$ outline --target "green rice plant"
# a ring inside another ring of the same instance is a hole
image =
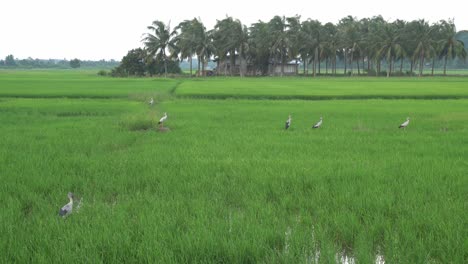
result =
[[[351,258],[360,263],[373,263],[379,254],[389,263],[466,263],[466,228],[467,164],[468,100],[357,99],[351,100],[223,100],[179,98],[176,93],[189,80],[182,80],[173,97],[167,85],[167,98],[150,107],[142,96],[138,101],[127,96],[103,98],[86,97],[90,88],[75,86],[86,98],[49,97],[51,92],[45,86],[16,98],[8,96],[0,98],[0,223],[0,262],[57,262],[246,263],[334,263],[341,258]],[[65,219],[58,216],[58,209],[68,202],[67,193],[71,191],[84,200],[79,210]],[[63,78],[93,80],[94,74],[22,72],[15,74],[48,80],[57,74]],[[154,130],[163,111],[170,116],[163,126],[171,128],[166,134]],[[361,91],[357,81],[348,94],[371,92],[365,79],[361,84],[367,91]],[[22,80],[1,76],[0,90],[8,84]],[[230,86],[238,81],[229,79],[217,89],[233,92]],[[411,122],[405,130],[397,128],[409,115]],[[274,87],[279,81],[273,78],[259,81]],[[317,130],[310,127],[323,116],[323,126]],[[283,124],[291,113],[292,126],[286,131]],[[149,95],[160,92],[158,87],[148,88]],[[100,83],[94,83],[93,89],[101,93]],[[443,89],[435,79],[433,90]],[[200,84],[211,80],[199,79]],[[289,89],[284,82],[281,89]],[[276,93],[286,93],[279,88]]]

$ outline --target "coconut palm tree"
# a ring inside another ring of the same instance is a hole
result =
[[[215,53],[215,48],[213,42],[212,36],[212,32],[210,31],[205,31],[203,34],[197,47],[197,51],[199,55],[199,57],[202,63],[202,71],[204,75],[206,63],[208,62]]]
[[[392,66],[395,59],[401,57],[404,51],[400,43],[400,36],[397,28],[395,24],[391,23],[385,23],[380,34],[378,43],[379,49],[377,53],[377,56],[380,60],[383,56],[386,60],[388,70],[387,71],[387,79],[391,75],[392,71]]]
[[[240,42],[239,35],[243,30],[241,22],[237,19],[233,19],[232,17],[227,17],[222,20],[218,20],[214,28],[213,35],[213,43],[215,48],[217,52],[218,60],[226,58],[229,54],[230,60],[230,71],[231,77],[234,73],[235,64],[236,58],[236,50],[238,50],[240,46]]]
[[[288,33],[288,26],[289,26],[285,17],[276,16],[269,21],[269,27],[272,38],[271,53],[273,57],[274,61],[274,71],[278,60],[281,64],[280,76],[284,76],[284,65],[288,57],[288,51],[292,44],[290,37]]]
[[[309,46],[311,55],[313,54],[313,57],[309,60],[313,61],[312,68],[314,78],[315,77],[317,73],[317,64],[320,64],[319,57],[321,50],[321,44],[323,44],[322,35],[322,26],[320,21],[314,20],[309,20],[303,22],[304,33],[305,32],[308,36],[308,41],[309,39],[308,46]]]
[[[291,42],[291,44],[288,50],[288,56],[289,60],[294,60],[297,65],[299,58],[300,54],[301,42],[300,44],[301,38],[301,32],[302,28],[301,27],[300,17],[301,16],[297,15],[292,17],[287,17],[286,20],[288,25],[288,29],[287,34]],[[296,67],[296,74],[298,73]]]
[[[177,50],[172,54],[174,57],[180,54],[180,58],[181,60],[185,59],[189,59],[190,69],[190,76],[193,77],[192,70],[192,59],[195,53],[196,39],[197,38],[195,30],[193,30],[193,20],[185,20],[178,25],[174,30],[180,31],[178,35],[174,38],[173,42]]]
[[[176,51],[178,49],[175,45],[173,39],[177,32],[171,32],[169,23],[167,27],[163,22],[155,20],[147,28],[155,33],[146,33],[146,35],[142,40],[148,52],[149,56],[159,58],[163,60],[165,69],[165,77],[167,77],[167,61],[168,57],[167,53],[172,50]]]
[[[435,54],[435,41],[433,38],[433,32],[435,28],[430,26],[425,20],[418,20],[415,24],[415,31],[413,31],[413,37],[416,41],[417,45],[415,51],[413,55],[415,60],[418,59],[419,69],[419,76],[423,76],[423,71],[425,58],[429,58]]]
[[[354,56],[360,49],[359,43],[360,39],[359,25],[355,18],[351,16],[346,17],[341,19],[338,24],[338,29],[340,33],[341,46],[342,46],[345,57],[344,56],[345,64],[345,75],[346,73],[346,67],[348,59],[348,53],[350,56],[350,68],[351,76],[353,73],[353,66]]]
[[[338,30],[336,26],[332,23],[328,23],[324,25],[324,29],[326,36],[326,40],[325,45],[329,51],[331,61],[332,73],[334,75],[336,75],[337,61],[338,52],[340,47],[339,40]]]
[[[248,60],[248,54],[250,54],[250,46],[249,31],[247,27],[243,25],[242,24],[242,29],[239,33],[238,51],[240,62],[240,77],[244,77],[245,72],[244,71],[244,67],[242,64],[243,61],[247,62]],[[245,69],[247,69],[248,65],[245,65]]]
[[[263,74],[267,74],[271,54],[270,51],[270,44],[272,43],[271,36],[268,23],[260,21],[253,24],[249,29],[249,45],[248,56],[252,64],[255,68],[255,72],[260,72]]]
[[[446,68],[448,59],[452,59],[458,56],[461,58],[466,59],[467,55],[464,45],[462,41],[456,39],[456,35],[457,33],[455,25],[453,20],[446,21],[442,20],[439,25],[441,30],[442,38],[439,42],[441,46],[441,50],[439,55],[444,61],[444,69],[443,74],[446,75]]]

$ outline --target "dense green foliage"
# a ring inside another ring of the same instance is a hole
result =
[[[337,74],[337,68],[344,68],[344,73],[351,75],[364,73],[377,76],[403,75],[408,71],[410,76],[415,72],[422,77],[425,66],[430,66],[432,76],[436,66],[443,68],[445,76],[447,67],[458,67],[463,66],[467,55],[464,43],[458,35],[453,20],[442,20],[431,25],[423,19],[410,21],[397,20],[390,22],[379,16],[360,19],[350,16],[342,18],[337,24],[329,23],[323,24],[319,21],[310,19],[301,21],[301,16],[286,17],[276,16],[267,22],[259,21],[248,27],[242,24],[240,20],[228,17],[218,21],[212,30],[207,30],[199,19],[186,20],[180,23],[173,31],[163,22],[156,20],[148,27],[154,34],[150,33],[143,39],[145,47],[149,52],[150,57],[159,56],[166,62],[168,58],[179,60],[188,59],[190,63],[190,72],[192,72],[192,57],[196,56],[198,60],[198,72],[203,71],[207,61],[225,61],[225,71],[217,66],[217,74],[243,75],[284,75],[285,65],[291,61],[302,64],[305,74],[308,74],[308,64],[312,64],[312,76],[320,75],[322,62],[326,64],[326,68],[330,67],[332,74]],[[280,66],[280,71],[276,70],[276,66]]]
[[[63,59],[34,59],[30,57],[25,59],[17,59],[12,56],[14,55],[8,55],[5,60],[0,60],[0,68],[13,69],[52,69],[71,69],[70,61]],[[118,65],[119,63],[113,60],[108,61],[104,60],[95,61],[85,60],[80,60],[80,68],[92,68],[109,69]]]
[[[70,61],[70,67],[76,69],[74,68],[79,68],[81,65],[81,61],[78,59],[76,58]]]
[[[115,68],[111,71],[110,75],[114,77],[142,76],[148,75],[150,76],[157,75],[161,75],[169,73],[172,74],[180,74],[181,70],[177,62],[173,61],[167,61],[165,64],[161,57],[156,57],[148,56],[147,51],[140,48],[129,51],[127,55],[123,57],[121,62],[119,66]]]
[[[0,72],[0,181],[0,252],[0,262],[49,262],[252,263],[315,263],[334,263],[344,254],[359,263],[374,263],[377,254],[383,256],[385,263],[467,263],[468,232],[466,228],[467,164],[468,100],[276,100],[214,100],[177,97],[188,91],[242,94],[282,95],[292,93],[348,95],[359,94],[373,95],[375,90],[390,93],[424,94],[422,86],[435,95],[466,93],[460,84],[464,79],[426,79],[419,81],[368,79],[361,80],[280,78],[191,80],[178,81],[165,79],[106,78],[83,72]],[[70,190],[82,201],[81,208],[65,220],[56,214],[67,201],[66,195]],[[170,115],[165,125],[171,130],[163,134],[157,130],[157,121],[164,111]],[[412,117],[410,125],[405,131],[396,128],[408,116]],[[314,131],[310,128],[322,115],[324,119],[323,127]],[[293,118],[291,128],[286,132],[283,127],[289,112]],[[151,107],[146,101],[153,95],[157,103]]]

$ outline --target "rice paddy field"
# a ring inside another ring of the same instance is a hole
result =
[[[468,78],[455,77],[419,78],[284,78],[142,79],[116,79],[97,76],[90,72],[58,71],[34,71],[12,72],[0,71],[0,263],[49,263],[53,262],[122,263],[468,263]],[[73,192],[81,205],[65,219],[58,216],[59,209],[68,202],[67,192]],[[164,111],[169,116],[164,126],[170,129],[161,133],[157,123]],[[323,115],[323,125],[319,130],[310,128]],[[407,116],[411,121],[407,129],[397,129]],[[283,128],[288,115],[293,115],[290,129]],[[150,96],[155,97],[156,105],[148,106]]]

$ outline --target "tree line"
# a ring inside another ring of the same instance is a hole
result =
[[[6,56],[4,60],[0,60],[0,68],[17,68],[30,69],[34,68],[55,69],[62,69],[77,68],[81,67],[86,68],[112,68],[118,66],[119,62],[112,60],[108,61],[104,60],[95,61],[85,60],[80,60],[76,58],[71,60],[61,59],[34,59],[30,57],[26,59],[19,59],[15,58],[12,54]]]
[[[267,74],[268,65],[273,64],[281,65],[281,77],[284,72],[283,64],[293,61],[301,64],[306,75],[311,67],[311,75],[315,76],[321,73],[321,67],[325,66],[325,73],[336,75],[339,62],[344,74],[351,75],[355,74],[380,75],[387,76],[409,74],[422,76],[424,67],[430,65],[433,73],[436,62],[443,65],[443,74],[446,74],[447,62],[456,58],[465,61],[467,52],[462,41],[457,38],[457,31],[453,20],[443,20],[430,24],[424,19],[408,21],[398,19],[392,22],[387,21],[381,16],[360,19],[350,16],[344,17],[337,23],[322,23],[314,19],[301,20],[301,16],[275,16],[269,22],[259,21],[247,27],[239,20],[228,16],[217,21],[213,29],[208,31],[200,19],[185,20],[172,29],[169,24],[156,20],[148,27],[149,33],[145,34],[142,40],[144,48],[138,51],[140,55],[139,59],[142,65],[148,65],[157,61],[161,63],[166,76],[168,72],[168,66],[175,61],[189,60],[190,64],[190,73],[192,77],[192,58],[197,57],[197,72],[202,74],[208,61],[229,61],[231,65],[236,65],[236,60],[240,63],[247,63],[257,71]],[[241,64],[240,76],[244,76],[245,72]],[[234,74],[233,67],[230,67],[230,75]]]

